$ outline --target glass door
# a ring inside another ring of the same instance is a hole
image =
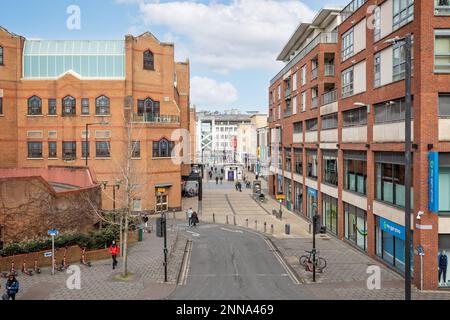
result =
[[[168,212],[168,195],[157,195],[156,198],[156,213]]]

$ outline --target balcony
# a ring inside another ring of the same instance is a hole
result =
[[[335,65],[333,64],[325,64],[325,76],[335,76]]]
[[[132,121],[132,122],[143,123],[153,123],[174,124],[179,124],[180,122],[180,118],[179,116],[171,115],[165,115],[155,116],[151,114],[133,114]]]
[[[318,75],[318,69],[317,67],[313,69],[312,68],[311,75],[311,80],[317,79]]]
[[[322,106],[327,105],[333,103],[337,101],[337,89],[330,91],[322,95]]]
[[[324,43],[337,44],[338,40],[338,36],[337,32],[332,32],[330,33],[321,33],[314,38],[292,59],[286,65],[271,81],[270,84],[271,86],[285,74],[294,66],[308,54],[318,45]]]
[[[311,103],[311,109],[317,108],[318,107],[318,103],[319,101],[318,97],[314,97],[316,98],[312,98]]]
[[[342,22],[346,20],[349,17],[367,1],[368,0],[352,0],[341,12]]]
[[[435,0],[435,15],[440,16],[449,16],[450,14],[450,0]]]

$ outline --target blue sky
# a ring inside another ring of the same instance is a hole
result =
[[[6,10],[0,10],[0,25],[12,32],[32,39],[123,39],[124,35],[130,33],[137,35],[148,30],[162,41],[175,42],[177,60],[191,59],[191,85],[192,103],[196,104],[198,109],[221,110],[232,107],[248,110],[266,111],[268,83],[281,67],[275,60],[281,48],[300,22],[310,20],[322,6],[346,5],[349,0],[200,0],[178,1],[132,0],[10,0]],[[81,30],[70,30],[65,26],[69,15],[65,12],[70,5],[78,5],[81,11]]]

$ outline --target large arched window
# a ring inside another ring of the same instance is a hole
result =
[[[107,97],[105,96],[101,96],[96,99],[96,114],[99,115],[109,115],[110,113],[110,99]]]
[[[156,142],[155,140],[153,143],[153,158],[165,158],[172,157],[172,155],[175,144],[173,141],[168,141],[168,140],[164,138]]]
[[[160,104],[158,101],[154,101],[150,98],[149,97],[144,100],[138,100],[138,115],[144,115],[148,118],[152,119],[156,118],[160,116]]]
[[[148,50],[143,53],[143,66],[145,70],[154,70],[154,57],[153,53],[149,50]]]
[[[77,114],[76,113],[76,100],[74,97],[70,96],[66,96],[66,97],[62,99],[62,112],[63,116],[68,116]]]
[[[42,99],[36,96],[33,96],[28,99],[28,115],[41,115],[42,113]]]
[[[0,46],[0,65],[4,65],[4,50],[2,46]]]

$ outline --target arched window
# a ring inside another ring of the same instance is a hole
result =
[[[110,113],[110,99],[107,97],[105,96],[101,96],[96,99],[96,114],[99,115],[109,115]]]
[[[168,140],[164,138],[156,142],[155,140],[153,143],[153,157],[156,158],[165,158],[172,157],[172,155],[175,144],[173,141],[168,141]]]
[[[0,65],[4,65],[4,50],[2,46],[0,46]]]
[[[71,115],[75,115],[76,113],[76,100],[75,98],[70,96],[66,96],[66,97],[62,99],[62,112],[63,116]]]
[[[28,115],[41,115],[42,113],[42,103],[41,98],[40,98],[36,96],[33,96],[28,99]]]
[[[138,100],[138,115],[145,115],[149,119],[153,119],[152,122],[156,118],[160,116],[160,104],[158,101],[154,101],[150,98],[149,97],[144,100]]]
[[[154,70],[154,57],[153,53],[149,50],[148,50],[143,53],[143,65],[145,70]]]

